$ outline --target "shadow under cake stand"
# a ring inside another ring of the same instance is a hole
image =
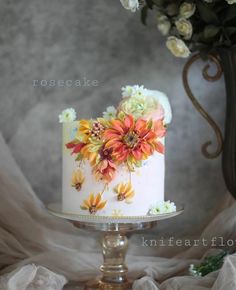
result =
[[[119,290],[132,289],[132,282],[127,279],[128,268],[125,263],[125,258],[128,246],[128,240],[125,233],[150,229],[156,226],[159,221],[177,216],[183,212],[183,206],[179,206],[175,212],[164,214],[148,216],[120,217],[90,216],[80,215],[63,212],[62,205],[57,203],[47,205],[49,211],[52,215],[71,221],[75,227],[82,229],[94,231],[98,231],[103,233],[102,246],[102,250],[104,261],[100,268],[102,275],[101,277],[87,283],[84,289],[87,290],[101,289],[106,290]]]

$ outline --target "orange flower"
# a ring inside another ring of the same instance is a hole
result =
[[[102,210],[106,205],[107,201],[102,201],[102,196],[99,192],[95,197],[93,193],[91,193],[88,198],[88,199],[83,201],[83,205],[81,207],[82,210],[88,210],[90,214],[97,214],[95,213],[99,210]]]
[[[162,120],[154,121],[148,121],[140,118],[135,121],[132,115],[128,115],[123,119],[114,119],[110,121],[111,125],[110,128],[106,129],[103,136],[107,139],[106,148],[113,148],[113,154],[116,160],[121,163],[127,161],[134,164],[138,161],[144,160],[154,153],[155,150],[161,153],[164,153],[164,145],[157,139],[164,136],[166,132]]]
[[[73,188],[74,186],[76,190],[79,191],[80,191],[83,183],[84,183],[85,179],[81,170],[76,170],[75,172],[74,170],[71,180],[71,185]]]
[[[117,199],[118,201],[122,201],[124,200],[128,203],[132,203],[131,198],[133,198],[135,194],[134,190],[133,190],[131,182],[127,183],[120,183],[115,187],[114,191],[115,191],[117,195]]]
[[[104,146],[99,150],[98,155],[99,153],[99,161],[97,165],[93,168],[93,173],[94,173],[97,180],[104,180],[108,182],[109,182],[114,178],[116,170],[116,166],[113,161],[112,156],[112,148],[105,148]]]

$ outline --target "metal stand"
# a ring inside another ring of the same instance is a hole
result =
[[[83,229],[103,232],[102,246],[102,250],[104,261],[100,268],[102,273],[102,277],[88,282],[85,287],[85,290],[93,290],[97,289],[104,290],[132,290],[132,282],[127,279],[128,268],[125,263],[125,259],[128,246],[128,240],[125,233],[142,230],[150,229],[156,226],[159,221],[179,215],[183,212],[183,207],[179,207],[176,212],[161,215],[136,217],[111,217],[85,216],[66,213],[61,211],[61,205],[57,204],[50,204],[48,207],[49,212],[54,215],[71,221],[77,228]]]

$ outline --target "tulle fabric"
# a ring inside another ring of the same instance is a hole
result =
[[[14,160],[8,147],[0,134],[0,259],[0,290],[43,290],[60,290],[67,281],[74,281],[85,282],[99,274],[99,267],[102,262],[102,258],[100,250],[100,235],[76,229],[68,222],[52,216],[47,211],[44,206],[34,193],[31,187]],[[141,252],[130,251],[127,260],[132,277],[136,280],[133,286],[133,290],[236,290],[236,255],[232,254],[227,257],[221,270],[210,274],[204,277],[191,277],[188,273],[189,264],[199,262],[206,254],[212,254],[219,250],[201,246],[203,247],[193,247],[171,258],[164,258],[153,256],[145,256]],[[210,239],[215,236],[221,236],[227,239],[236,240],[236,203],[229,198],[228,206],[208,225],[202,234],[202,237]],[[67,289],[79,289],[71,287]]]

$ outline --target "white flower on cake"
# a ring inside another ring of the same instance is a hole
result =
[[[171,213],[176,211],[176,207],[175,203],[171,202],[169,200],[167,201],[160,202],[156,204],[150,208],[149,213],[151,215],[155,215],[162,214]]]
[[[117,111],[115,107],[113,106],[108,106],[105,112],[103,112],[103,118],[106,118],[104,119],[109,120],[116,117]]]
[[[70,108],[63,110],[59,116],[59,122],[62,123],[72,122],[76,120],[76,113],[74,109],[73,108]]]
[[[151,91],[144,88],[144,86],[140,86],[136,85],[137,86],[129,86],[122,88],[122,94],[124,99],[119,106],[118,111],[123,111],[124,113],[133,115],[136,118],[152,119],[156,120],[164,118],[164,123],[169,124],[172,118],[172,114],[170,105],[167,97],[164,93],[157,91]]]
[[[179,57],[185,58],[189,57],[190,53],[191,53],[188,47],[183,40],[180,39],[174,36],[169,36],[166,43],[167,48],[169,49],[174,56]]]
[[[137,0],[120,0],[121,3],[124,8],[131,11],[132,12],[136,12],[137,9],[138,11],[139,7],[139,1]]]
[[[122,97],[125,98],[129,97],[142,96],[146,94],[147,90],[147,88],[146,90],[142,84],[142,86],[136,85],[132,86],[128,86],[122,87]]]

